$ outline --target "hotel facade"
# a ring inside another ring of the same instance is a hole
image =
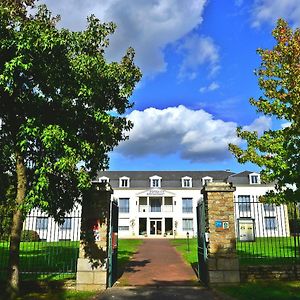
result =
[[[274,184],[262,184],[260,178],[260,174],[247,171],[236,173],[228,171],[106,171],[99,173],[97,181],[110,183],[114,192],[113,196],[119,203],[119,237],[183,237],[196,235],[197,222],[196,207],[203,199],[201,192],[203,186],[209,182],[230,182],[236,189],[234,194],[236,229],[237,236],[242,235],[239,229],[253,223],[255,237],[270,236],[289,236],[289,227],[286,208],[283,204],[279,206],[261,203],[259,197],[274,188]]]
[[[104,171],[99,173],[94,182],[107,182],[113,189],[112,197],[119,203],[118,237],[123,238],[143,238],[160,237],[173,238],[177,237],[196,236],[197,222],[197,216],[196,211],[198,203],[204,200],[201,191],[204,185],[210,182],[229,182],[237,189],[234,193],[235,217],[236,234],[238,239],[249,239],[247,231],[249,227],[253,228],[252,236],[256,237],[273,236],[289,236],[289,223],[286,205],[265,204],[260,201],[260,197],[274,188],[274,184],[263,184],[260,180],[260,174],[247,171],[236,173],[228,171]],[[80,240],[81,206],[77,205],[72,212],[66,215],[65,219],[59,224],[38,209],[32,210],[24,224],[24,229],[36,230],[41,240],[48,241],[71,240],[71,241]]]

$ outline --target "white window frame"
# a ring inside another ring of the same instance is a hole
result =
[[[193,218],[182,218],[182,231],[193,231],[194,229],[194,227]],[[185,221],[187,224],[187,220],[191,225],[191,227],[189,228],[185,227],[186,223],[185,225]]]
[[[187,176],[181,178],[182,183],[182,187],[185,188],[191,188],[192,186],[192,178]],[[184,184],[187,183],[188,183],[188,185]]]
[[[260,178],[260,174],[258,173],[253,173],[249,174],[249,184],[254,184],[252,185],[260,184],[261,182]],[[257,177],[257,182],[253,182],[253,178],[254,178]]]
[[[125,176],[121,177],[119,179],[119,187],[122,188],[129,188],[130,186],[130,178]],[[123,181],[127,182],[126,186],[122,185]]]
[[[274,231],[278,229],[278,221],[276,217],[274,216],[266,216],[264,219],[265,224],[264,227],[265,225],[265,230],[272,230]],[[275,225],[271,227],[270,226],[266,226],[271,224],[272,223],[268,223],[267,220],[272,220],[270,219],[274,220],[273,224]]]
[[[202,185],[204,186],[208,180],[208,182],[213,182],[213,178],[209,176],[206,176],[202,178]]]
[[[103,176],[99,178],[99,182],[106,183],[104,182],[109,183],[109,178],[105,176]]]
[[[161,185],[162,177],[155,175],[153,176],[152,176],[148,179],[150,179],[150,187],[153,188],[161,188]],[[157,186],[156,184],[157,181]]]

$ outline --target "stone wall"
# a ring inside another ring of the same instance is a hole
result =
[[[77,263],[76,286],[77,290],[97,290],[106,289],[107,285],[107,261],[108,253],[107,249],[108,243],[108,236],[109,208],[112,191],[110,187],[103,183],[96,184],[93,184],[91,190],[84,195],[82,206],[81,233],[79,256]]]
[[[235,223],[234,216],[234,209],[233,192],[236,190],[230,184],[213,182],[208,184],[202,189],[206,211],[206,220],[207,228],[206,230],[209,234],[209,241],[207,251],[208,284],[213,284],[235,283],[240,281],[239,266],[239,262],[236,253]]]
[[[257,265],[255,266],[241,266],[240,271],[241,281],[243,282],[259,280],[300,280],[300,265]]]

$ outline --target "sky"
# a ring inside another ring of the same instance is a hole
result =
[[[228,142],[243,146],[243,142],[236,135],[236,129],[238,125],[248,130],[255,130],[261,133],[265,130],[280,128],[286,122],[258,114],[248,101],[252,97],[256,99],[262,95],[254,71],[259,67],[261,60],[256,52],[258,48],[271,49],[275,43],[271,33],[279,17],[286,19],[293,28],[300,26],[300,0],[80,0],[41,0],[40,3],[45,3],[53,13],[61,16],[60,26],[74,30],[83,30],[86,25],[86,17],[93,14],[104,22],[113,21],[117,26],[116,32],[110,38],[110,45],[106,53],[107,61],[119,61],[130,45],[136,51],[135,62],[140,68],[144,76],[138,84],[130,100],[135,103],[134,107],[125,114],[134,124],[134,128],[130,131],[128,140],[120,143],[110,155],[110,170],[229,170],[236,172],[246,170],[259,171],[258,167],[249,163],[240,165],[228,150]]]

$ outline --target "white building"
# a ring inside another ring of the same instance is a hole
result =
[[[192,236],[196,235],[197,222],[196,215],[196,209],[198,202],[203,200],[201,190],[207,182],[230,182],[237,188],[234,194],[236,227],[236,234],[239,239],[248,239],[249,229],[254,228],[254,237],[275,236],[289,236],[289,228],[287,210],[284,205],[276,206],[261,203],[259,197],[274,188],[272,184],[267,185],[261,183],[259,174],[246,171],[237,174],[227,171],[104,171],[99,173],[95,181],[108,182],[113,190],[113,196],[119,203],[119,237],[186,237],[187,231]],[[79,240],[80,234],[80,223],[81,207],[77,207],[60,225],[37,210],[33,210],[25,222],[24,229],[31,229],[36,231],[42,240],[48,241],[69,240]],[[72,218],[73,214],[77,217]]]
[[[241,234],[240,229],[246,224],[252,223],[255,237],[270,236],[289,236],[289,228],[286,207],[282,205],[278,206],[259,203],[259,196],[263,195],[269,190],[274,189],[272,184],[267,185],[261,183],[259,174],[247,171],[236,174],[228,171],[107,171],[99,173],[97,180],[109,182],[114,191],[114,197],[119,201],[119,237],[145,236],[149,237],[160,236],[169,236],[186,237],[187,231],[191,236],[196,234],[197,223],[196,216],[196,206],[202,199],[201,189],[208,182],[230,182],[236,187],[235,196],[236,230],[238,238]]]

